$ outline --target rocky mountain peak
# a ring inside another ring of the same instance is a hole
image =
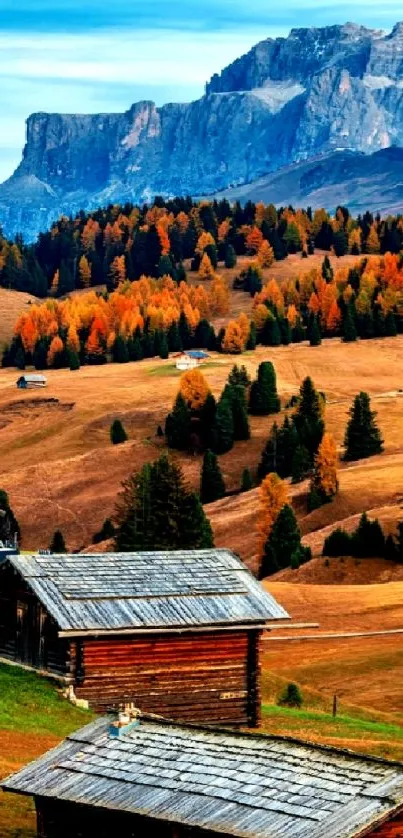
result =
[[[388,35],[350,22],[340,26],[292,29],[287,38],[265,39],[210,80],[203,97],[189,104],[171,104],[159,107],[147,100],[134,103],[125,113],[84,115],[35,113],[27,120],[27,139],[22,161],[13,176],[0,187],[0,223],[9,235],[21,230],[29,239],[61,212],[73,212],[81,208],[88,209],[110,201],[149,200],[156,194],[209,194],[226,188],[246,184],[291,164],[343,149],[368,155],[393,145],[403,147],[403,23],[398,23]]]

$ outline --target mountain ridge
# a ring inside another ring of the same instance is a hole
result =
[[[295,29],[285,38],[267,38],[209,80],[202,98],[186,104],[171,103],[158,107],[150,100],[137,101],[123,114],[32,114],[27,121],[27,138],[22,160],[13,175],[0,186],[0,220],[8,236],[22,230],[27,238],[32,238],[61,212],[89,210],[108,202],[149,201],[158,193],[167,198],[176,194],[212,194],[254,182],[283,168],[340,149],[370,155],[390,146],[403,146],[403,23],[397,23],[389,33],[350,23],[341,26]]]

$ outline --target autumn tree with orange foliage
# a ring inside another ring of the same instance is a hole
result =
[[[210,389],[206,380],[200,370],[194,369],[195,370],[190,370],[183,374],[180,381],[180,392],[184,399],[189,409],[195,412],[199,412],[205,403],[210,393]]]
[[[198,272],[199,279],[204,280],[212,280],[215,276],[215,272],[208,254],[204,252],[203,254]]]
[[[91,267],[87,257],[83,254],[79,262],[79,271],[81,283],[84,288],[89,288],[91,284]]]
[[[55,336],[52,340],[48,351],[47,360],[48,367],[57,366],[60,358],[64,351],[64,346],[63,342],[59,336]]]
[[[239,354],[243,352],[246,344],[244,332],[238,320],[233,320],[228,323],[222,344],[222,349],[225,353],[232,354]]]
[[[111,283],[112,287],[116,287],[121,283],[125,282],[126,278],[126,268],[125,259],[124,255],[115,257],[110,266],[110,275]]]
[[[259,515],[257,527],[258,533],[258,550],[259,556],[262,556],[265,545],[271,533],[276,520],[282,508],[287,504],[289,500],[287,484],[275,473],[269,473],[261,484],[259,490]]]
[[[274,253],[273,249],[267,240],[264,240],[260,246],[257,255],[257,261],[260,268],[267,268],[271,267],[274,262]]]
[[[329,502],[334,498],[338,491],[338,468],[339,462],[337,450],[333,437],[329,433],[325,433],[314,460],[314,472],[312,478],[308,500],[308,509],[312,510]]]
[[[263,235],[261,231],[258,227],[252,227],[246,238],[246,245],[247,249],[250,254],[257,254],[262,246],[264,240]]]

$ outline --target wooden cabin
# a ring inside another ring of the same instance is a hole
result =
[[[267,622],[287,619],[286,611],[263,588],[234,554],[227,550],[212,549],[203,551],[163,552],[128,554],[10,556],[0,567],[0,657],[25,664],[57,676],[67,685],[72,685],[77,698],[85,700],[97,711],[111,710],[124,702],[134,702],[141,710],[184,721],[256,726],[260,720],[260,639]]]
[[[17,389],[29,389],[42,388],[47,386],[47,380],[45,376],[41,374],[23,374],[17,381]]]
[[[210,357],[207,353],[201,350],[191,350],[185,351],[176,356],[176,367],[178,370],[185,371],[189,370],[194,369],[199,366]]]
[[[211,838],[218,835],[248,838],[351,838],[396,838],[403,833],[403,765],[284,737],[253,735],[193,726],[185,726],[140,716],[137,722],[120,728],[118,737],[109,719],[101,718],[68,737],[60,746],[2,782],[3,790],[34,797],[37,811],[37,838],[109,838],[113,835],[125,838]]]

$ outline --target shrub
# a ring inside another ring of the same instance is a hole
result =
[[[93,539],[93,543],[97,544],[110,539],[115,536],[115,528],[110,518],[107,518],[104,522],[101,528],[98,532],[94,534]]]
[[[322,553],[323,556],[336,557],[347,555],[351,555],[352,551],[352,538],[346,531],[340,528],[336,528],[325,540]]]
[[[303,701],[303,696],[298,686],[294,683],[289,683],[285,688],[281,694],[278,700],[278,706],[284,706],[298,708],[302,707]]]
[[[249,469],[245,468],[242,475],[241,486],[241,490],[242,492],[246,492],[250,491],[253,487],[253,481],[251,473]]]
[[[63,534],[60,530],[56,530],[54,533],[49,546],[49,550],[53,553],[58,554],[66,553],[67,550]]]
[[[128,437],[124,428],[120,420],[116,419],[111,426],[110,432],[110,436],[112,444],[115,445],[121,444],[127,441]]]

